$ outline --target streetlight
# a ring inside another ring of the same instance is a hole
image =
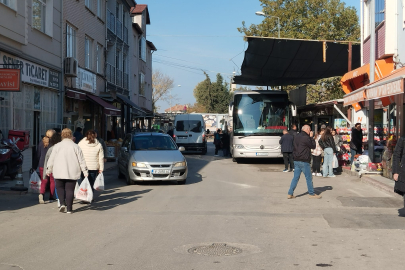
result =
[[[278,38],[280,38],[280,18],[276,16],[273,16],[267,15],[263,12],[259,11],[258,10],[255,14],[259,16],[263,16],[269,18],[273,18],[271,17],[277,18],[278,22]]]

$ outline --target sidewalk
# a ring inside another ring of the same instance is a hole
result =
[[[391,195],[401,196],[394,192],[394,181],[380,175],[369,175],[365,174],[360,177],[358,173],[356,172],[351,171],[349,167],[342,167],[343,173],[353,176],[359,177],[361,181],[362,182],[372,186]]]
[[[26,192],[13,191],[9,188],[15,186],[16,182],[15,180],[11,180],[11,179],[7,177],[2,181],[0,181],[0,195],[24,195],[28,193]],[[117,164],[116,160],[115,162],[107,162],[106,161],[104,170],[108,170],[116,168]],[[23,172],[23,176],[24,186],[28,187],[30,175],[29,172]]]

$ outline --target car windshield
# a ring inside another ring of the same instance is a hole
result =
[[[235,95],[234,110],[234,131],[235,135],[281,135],[284,129],[288,129],[289,121],[288,99],[284,96],[278,95],[252,94],[242,94],[240,95]]]
[[[177,146],[173,143],[172,139],[168,136],[156,136],[151,135],[147,136],[134,136],[132,141],[131,150],[177,150]]]

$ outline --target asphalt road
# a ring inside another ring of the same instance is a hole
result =
[[[285,199],[293,173],[282,173],[283,166],[280,160],[251,161],[241,164],[233,163],[231,159],[213,157],[213,149],[211,143],[207,156],[186,155],[190,169],[187,184],[180,186],[173,183],[157,183],[127,186],[123,180],[119,180],[115,169],[105,172],[107,190],[99,195],[96,202],[89,206],[75,203],[73,215],[58,213],[56,203],[38,204],[36,195],[30,194],[23,196],[0,195],[0,270],[19,269],[168,269],[172,270],[259,269],[404,269],[402,260],[405,249],[405,218],[398,217],[397,209],[402,207],[402,201],[348,176],[340,176],[336,178],[313,178],[317,193],[322,193],[323,198],[319,200],[307,198],[305,181],[302,177],[296,192],[298,198],[291,200]]]

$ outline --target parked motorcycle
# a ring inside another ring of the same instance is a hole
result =
[[[13,180],[15,179],[23,163],[23,158],[22,151],[17,147],[16,143],[9,139],[4,139],[0,129],[0,180],[3,180],[5,176],[9,176]]]

